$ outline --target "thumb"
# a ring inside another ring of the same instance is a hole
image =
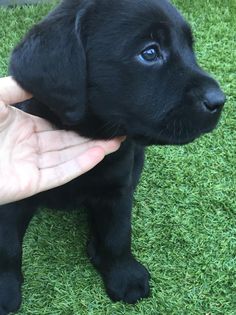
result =
[[[5,105],[0,99],[0,127],[1,127],[3,122],[5,122],[8,117],[9,113],[9,109],[7,105]],[[1,128],[0,130],[1,132]]]
[[[13,78],[9,76],[9,77],[0,78],[0,101],[1,101],[6,104],[10,104],[9,105],[23,101],[28,99],[32,97],[33,96],[29,93],[23,90]]]

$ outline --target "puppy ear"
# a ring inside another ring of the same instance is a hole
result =
[[[32,93],[36,99],[50,108],[60,119],[66,125],[74,125],[80,121],[85,111],[86,97],[86,59],[85,52],[82,41],[82,34],[81,30],[83,21],[91,5],[91,1],[80,1],[79,5],[68,6],[65,1],[43,20],[30,31],[19,45],[13,51],[10,63],[10,73],[21,86],[26,90]]]

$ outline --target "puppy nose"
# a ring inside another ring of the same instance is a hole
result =
[[[205,93],[204,98],[202,102],[202,104],[205,110],[206,110],[209,112],[213,113],[222,109],[226,100],[226,98],[223,92],[219,89],[210,89]]]

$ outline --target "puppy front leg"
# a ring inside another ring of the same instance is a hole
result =
[[[21,269],[22,255],[22,240],[29,222],[34,212],[26,209],[18,203],[12,203],[4,206],[0,206],[0,315],[6,315],[11,312],[15,312],[20,307],[21,301],[21,287],[23,280]]]
[[[90,213],[91,231],[92,236],[88,246],[88,253],[92,262],[102,275],[105,285],[108,294],[113,301],[117,301],[121,300],[128,303],[134,303],[141,298],[149,296],[149,274],[145,267],[140,264],[133,256],[131,252],[131,211],[132,207],[133,191],[128,192],[127,191],[115,197],[107,198],[101,197],[100,201],[95,200],[89,204]]]

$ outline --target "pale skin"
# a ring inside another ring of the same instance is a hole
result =
[[[107,155],[115,151],[119,148],[122,138],[106,141],[94,141],[86,139],[73,132],[61,130],[57,130],[47,121],[41,118],[30,115],[10,105],[29,99],[32,95],[23,90],[11,77],[0,78],[0,205],[26,198],[38,193],[64,184],[88,171],[96,165]]]

